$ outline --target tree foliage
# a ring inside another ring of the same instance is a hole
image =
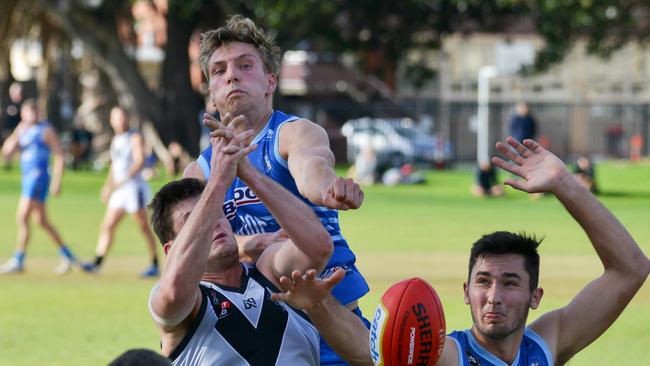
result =
[[[407,0],[400,1],[376,0],[303,1],[299,0],[276,1],[272,0],[246,1],[250,14],[276,32],[278,40],[283,48],[303,48],[321,52],[328,51],[336,53],[347,52],[355,54],[362,70],[380,77],[390,85],[394,85],[394,73],[398,63],[402,60],[408,51],[439,48],[444,36],[453,32],[500,31],[509,23],[502,21],[525,13],[526,4],[506,3],[502,1],[458,0],[443,1]],[[407,65],[407,76],[412,75],[414,81],[433,74],[424,64]]]
[[[542,70],[561,60],[577,40],[585,38],[588,52],[606,56],[631,40],[646,42],[650,36],[650,4],[645,0],[467,0],[337,0],[329,1],[307,0],[246,0],[235,2],[223,0],[168,0],[166,56],[158,90],[150,90],[127,48],[133,45],[133,20],[129,14],[133,0],[99,1],[75,0],[5,0],[0,7],[0,45],[9,46],[12,37],[17,38],[30,31],[25,23],[38,22],[40,12],[56,22],[71,40],[80,40],[91,54],[96,65],[109,76],[112,86],[123,104],[151,123],[166,142],[179,138],[186,147],[193,144],[197,134],[196,112],[200,105],[189,81],[187,45],[196,29],[214,28],[222,25],[227,15],[239,13],[248,16],[274,34],[282,50],[301,49],[336,55],[343,53],[355,54],[360,71],[380,77],[390,86],[394,86],[397,66],[410,50],[427,50],[439,48],[444,37],[450,33],[495,32],[512,32],[520,24],[531,24],[530,31],[536,30],[546,41],[546,46],[538,55],[534,70]],[[435,75],[423,60],[406,65],[406,77],[416,84]],[[0,58],[2,67],[8,63],[6,55]],[[0,82],[6,84],[6,76],[0,75]]]
[[[538,52],[533,71],[542,71],[554,64],[561,61],[565,56],[579,40],[585,41],[585,48],[588,53],[602,57],[607,57],[631,41],[646,44],[650,38],[650,2],[643,0],[626,0],[620,1],[598,0],[506,0],[502,2],[506,6],[526,6],[529,10],[537,32],[545,41],[545,47]]]

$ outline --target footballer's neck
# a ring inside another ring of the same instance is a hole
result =
[[[265,127],[271,116],[273,112],[272,106],[270,101],[265,100],[261,108],[257,108],[243,113],[245,116],[249,124],[248,129],[253,129],[256,135]]]
[[[203,275],[201,280],[212,283],[218,285],[223,285],[225,286],[239,288],[241,284],[243,269],[242,264],[238,262],[224,269],[208,269]]]
[[[523,327],[517,330],[505,338],[499,339],[492,338],[483,334],[477,330],[474,325],[471,330],[474,337],[481,346],[482,347],[496,357],[510,365],[512,364],[517,356],[523,337],[524,331]]]

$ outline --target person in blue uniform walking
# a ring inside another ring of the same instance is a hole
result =
[[[354,181],[336,176],[333,169],[334,159],[325,130],[311,121],[273,109],[273,94],[276,88],[279,69],[279,54],[271,39],[249,19],[236,16],[229,19],[226,26],[202,34],[200,58],[201,67],[208,80],[211,99],[219,113],[220,121],[215,121],[206,116],[208,124],[215,130],[212,135],[231,139],[234,133],[250,129],[256,132],[251,142],[259,147],[247,156],[253,166],[303,200],[316,214],[333,239],[334,252],[322,275],[327,276],[338,268],[345,270],[346,276],[333,290],[334,297],[360,316],[357,300],[368,292],[368,285],[355,265],[355,257],[341,233],[337,210],[357,209],[363,202],[363,192]],[[237,178],[225,197],[224,210],[236,235],[242,256],[254,260],[267,245],[281,237],[280,226],[250,188]],[[184,176],[205,180],[209,178],[211,148],[207,148],[198,159],[186,168]],[[346,364],[322,342],[321,347],[321,364],[326,365]]]
[[[25,254],[31,232],[29,222],[30,217],[34,216],[37,222],[45,231],[59,248],[59,252],[62,258],[60,263],[55,269],[55,273],[60,274],[67,273],[75,262],[74,256],[48,218],[45,205],[48,191],[55,195],[59,195],[64,166],[63,150],[56,132],[46,120],[39,120],[36,102],[32,99],[28,99],[22,103],[20,112],[21,120],[2,146],[2,153],[7,159],[17,151],[20,151],[20,165],[22,177],[22,189],[16,216],[16,222],[18,231],[16,249],[12,258],[0,267],[0,274],[19,273],[24,271]],[[53,175],[49,174],[49,160],[51,153],[54,157],[53,162]]]

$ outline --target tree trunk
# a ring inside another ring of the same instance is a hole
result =
[[[165,119],[164,123],[167,140],[175,139],[193,155],[198,154],[199,127],[198,114],[202,107],[203,102],[201,98],[192,88],[189,71],[190,63],[188,51],[189,42],[198,22],[198,17],[200,8],[182,4],[177,1],[171,1],[169,5],[169,10],[167,16],[167,42],[165,48],[165,57],[161,73],[162,103]],[[182,12],[180,7],[185,7]]]
[[[8,103],[7,92],[9,86],[13,81],[13,77],[10,70],[11,66],[10,62],[9,41],[12,16],[18,2],[17,0],[4,0],[0,2],[0,49],[5,51],[0,53],[0,130],[4,124],[4,115],[5,109]]]
[[[108,76],[122,106],[132,111],[143,120],[142,129],[145,139],[152,147],[162,162],[167,165],[171,158],[167,149],[160,138],[158,131],[162,130],[163,114],[160,101],[152,91],[148,88],[133,59],[127,56],[118,37],[115,19],[115,9],[119,6],[119,2],[105,1],[100,9],[88,11],[75,6],[66,6],[66,2],[54,3],[46,0],[42,0],[37,3],[44,10],[54,19],[59,22],[71,38],[79,38],[93,57],[94,61]]]

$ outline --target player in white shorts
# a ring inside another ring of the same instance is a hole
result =
[[[130,213],[137,223],[146,240],[151,259],[151,265],[140,276],[145,277],[156,277],[159,273],[155,239],[148,222],[146,206],[151,197],[151,192],[147,183],[142,177],[141,172],[145,161],[144,142],[142,136],[139,132],[129,129],[128,116],[126,112],[119,107],[114,107],[110,114],[110,123],[115,133],[110,149],[111,165],[106,181],[101,192],[102,202],[108,202],[106,213],[100,229],[100,233],[96,249],[94,263],[82,263],[81,268],[87,272],[96,273],[99,269],[112,244],[115,230],[117,225],[126,213]]]
[[[146,208],[146,204],[151,200],[151,191],[149,185],[144,181],[130,181],[115,190],[110,194],[110,198],[108,202],[108,207],[115,209],[122,209],[128,213],[133,214],[142,209]]]

